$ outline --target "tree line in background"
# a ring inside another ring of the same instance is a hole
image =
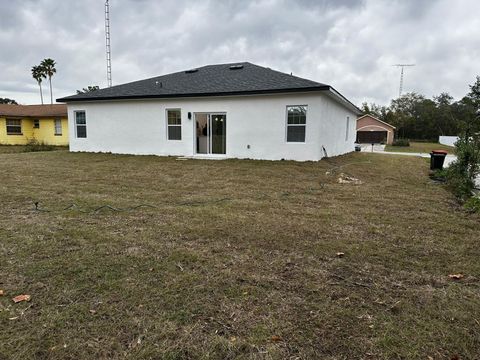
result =
[[[0,104],[9,104],[18,105],[18,104],[15,100],[8,98],[0,98]]]
[[[53,104],[52,81],[51,82],[52,76],[57,72],[55,67],[56,63],[52,58],[47,58],[42,60],[40,64],[32,67],[31,72],[33,77],[37,82],[39,86],[40,92],[41,102],[42,106],[44,104],[42,86],[42,81],[48,77],[50,90],[50,98],[51,104]]]
[[[427,98],[423,95],[413,92],[405,94],[398,98],[392,100],[390,106],[381,106],[374,103],[363,103],[361,109],[366,114],[370,114],[396,127],[396,137],[403,139],[432,140],[437,141],[440,135],[454,136],[458,135],[465,129],[466,125],[474,120],[480,101],[480,76],[477,76],[474,84],[470,85],[470,90],[463,98],[458,101],[454,101],[452,96],[447,93],[442,93],[432,99]]]

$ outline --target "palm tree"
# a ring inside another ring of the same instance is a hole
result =
[[[55,66],[56,64],[54,60],[49,58],[47,58],[42,61],[40,65],[45,75],[48,76],[49,80],[50,90],[51,104],[53,104],[52,86],[51,81],[52,76],[56,73],[56,69]]]
[[[46,78],[45,74],[41,66],[33,66],[31,70],[32,74],[32,76],[37,82],[40,88],[40,92],[41,100],[42,106],[43,104],[43,96],[41,83],[43,78]]]

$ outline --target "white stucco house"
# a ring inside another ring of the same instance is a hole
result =
[[[232,64],[211,65],[62,98],[56,101],[67,103],[70,134],[70,151],[107,152],[126,154],[146,154],[208,158],[242,158],[276,160],[319,160],[325,156],[335,156],[353,151],[356,134],[356,117],[361,114],[359,109],[338,92],[330,86],[245,62]]]

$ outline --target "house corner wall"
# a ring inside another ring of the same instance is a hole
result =
[[[328,156],[340,155],[354,150],[356,114],[321,93],[297,93],[293,94],[194,98],[110,101],[68,103],[70,151],[106,152],[125,154],[176,156],[194,156],[196,152],[196,142],[195,113],[226,113],[226,157],[243,159],[316,161],[324,157],[322,147],[326,148]],[[304,143],[292,143],[286,141],[287,106],[307,105],[306,138]],[[167,140],[166,109],[181,109],[181,124],[182,140]],[[75,134],[74,111],[86,111],[87,138],[77,138]],[[346,116],[350,116],[348,140],[346,137]],[[193,116],[188,119],[188,112]]]

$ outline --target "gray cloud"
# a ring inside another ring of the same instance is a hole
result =
[[[454,2],[448,0],[400,1],[367,0],[363,1],[291,0],[212,0],[208,1],[188,0],[166,1],[142,0],[111,0],[111,11],[113,80],[116,84],[212,63],[248,61],[330,84],[355,102],[372,101],[385,104],[398,93],[399,70],[390,65],[401,62],[417,63],[415,67],[406,70],[404,91],[415,91],[431,96],[446,90],[458,98],[466,93],[468,86],[480,72],[476,62],[480,55],[479,18],[480,3],[475,0],[465,0]],[[55,97],[73,94],[76,89],[95,84],[106,86],[104,43],[103,0],[66,1],[44,0],[10,1],[0,0],[0,67],[0,97],[14,98],[24,103],[39,103],[37,84],[30,76],[30,68],[46,57],[54,58],[59,63],[53,80]]]

